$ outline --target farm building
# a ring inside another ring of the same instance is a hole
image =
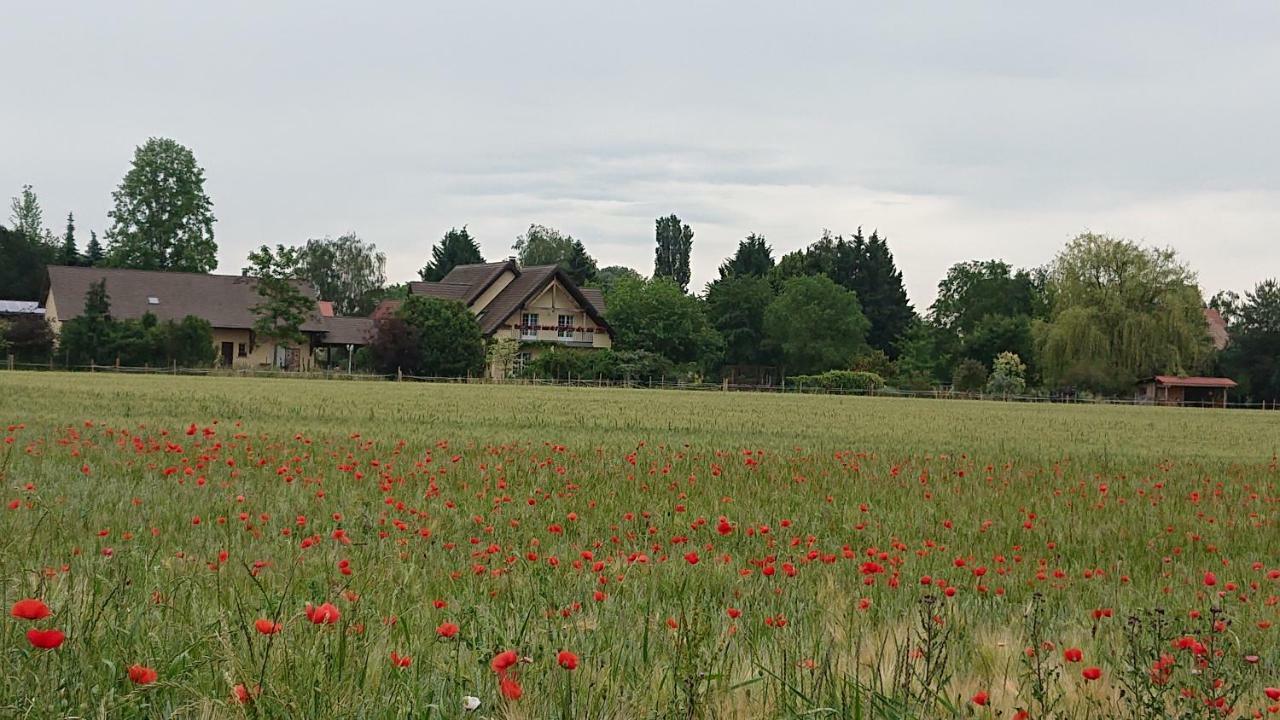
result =
[[[224,367],[270,367],[310,368],[313,350],[332,345],[363,345],[373,322],[366,318],[338,318],[324,315],[321,302],[317,302],[316,312],[300,327],[308,339],[306,346],[289,350],[275,348],[272,343],[260,343],[253,326],[257,318],[252,308],[262,301],[253,277],[108,268],[48,266],[48,286],[43,301],[46,319],[56,334],[63,323],[81,315],[89,287],[100,280],[104,281],[112,317],[119,319],[139,319],[149,312],[161,321],[180,320],[189,315],[206,320],[211,324],[220,365]],[[298,288],[309,297],[316,297],[313,287],[299,283]]]
[[[1230,339],[1226,321],[1218,309],[1205,307],[1203,310],[1209,336],[1215,349],[1220,351],[1225,349],[1230,343]]]
[[[1164,405],[1191,405],[1209,407],[1225,407],[1228,389],[1236,387],[1237,383],[1229,378],[1211,377],[1157,375],[1139,383],[1139,397],[1148,402]]]
[[[529,361],[548,346],[604,349],[612,346],[613,331],[604,319],[605,305],[602,292],[598,289],[580,288],[556,265],[521,267],[510,257],[506,261],[456,266],[439,282],[409,282],[409,294],[460,301],[475,313],[485,336],[489,338],[511,338],[521,343],[517,366]],[[392,312],[399,306],[399,301],[384,301],[373,313],[375,319]]]

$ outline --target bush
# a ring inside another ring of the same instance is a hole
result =
[[[401,371],[406,374],[436,377],[457,377],[482,373],[485,360],[485,342],[477,319],[462,303],[423,296],[409,296],[394,316],[380,319],[375,325],[374,335],[369,347],[376,368],[383,373]]]
[[[981,362],[971,359],[965,359],[958,364],[953,375],[952,382],[953,390],[964,392],[977,392],[982,390],[986,384],[988,374],[986,368]]]
[[[5,321],[7,326],[3,332],[8,354],[12,353],[19,362],[43,362],[49,359],[55,343],[55,336],[47,321],[42,316],[19,316]]]
[[[526,365],[519,376],[562,380],[573,379],[616,381],[629,380],[643,382],[653,379],[672,378],[678,375],[676,367],[669,359],[656,353],[641,350],[619,351],[608,349],[581,349],[563,348],[552,345]]]
[[[1026,366],[1015,352],[1001,352],[995,359],[993,370],[987,382],[987,392],[994,394],[1014,395],[1023,393],[1026,388],[1025,376]]]
[[[829,392],[850,392],[871,391],[883,388],[885,384],[883,378],[875,372],[835,370],[815,375],[797,375],[790,378],[792,383],[803,389],[819,389]]]

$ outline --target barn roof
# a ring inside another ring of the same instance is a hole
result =
[[[1175,387],[1221,388],[1232,388],[1238,385],[1233,379],[1218,377],[1184,376],[1156,375],[1148,381],[1162,386]]]

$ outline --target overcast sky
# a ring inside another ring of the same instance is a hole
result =
[[[489,259],[506,257],[513,239],[534,221],[582,238],[601,265],[621,264],[652,272],[654,217],[674,211],[694,228],[693,285],[699,290],[747,233],[764,233],[778,256],[832,232],[877,229],[888,237],[916,307],[926,307],[949,264],[997,256],[1019,266],[1046,263],[1067,239],[1086,229],[1174,247],[1198,271],[1206,294],[1280,274],[1280,3],[1218,1],[856,3],[852,2],[428,2],[338,3],[293,2],[139,3],[119,0],[108,3],[27,3],[6,7],[0,27],[4,98],[0,103],[0,192],[6,198],[33,183],[55,232],[74,210],[82,242],[106,228],[111,193],[128,168],[135,147],[151,136],[170,136],[194,150],[215,208],[220,271],[236,273],[253,247],[353,231],[387,252],[389,280],[415,279],[433,244],[450,226],[468,224]]]

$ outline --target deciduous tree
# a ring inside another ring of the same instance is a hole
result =
[[[254,330],[261,339],[273,343],[276,347],[291,348],[304,344],[307,340],[300,327],[315,313],[315,300],[300,289],[302,283],[299,273],[299,250],[278,244],[275,251],[265,245],[249,254],[250,267],[245,269],[246,274],[256,279],[258,295],[263,299],[251,308],[256,316]]]
[[[1041,372],[1051,384],[1077,386],[1103,392],[1121,394],[1131,392],[1137,379],[1157,374],[1179,374],[1198,370],[1211,353],[1196,276],[1171,249],[1146,248],[1127,240],[1087,233],[1072,240],[1050,265],[1048,288],[1053,299],[1049,321],[1038,326],[1036,337]]]
[[[336,314],[347,316],[363,316],[369,314],[377,303],[385,280],[385,255],[377,250],[376,244],[362,242],[354,233],[347,233],[337,238],[311,239],[298,252],[298,276],[314,285],[321,299],[333,302]]]
[[[204,190],[204,172],[189,149],[168,138],[152,138],[136,149],[131,167],[113,195],[114,209],[108,213],[113,223],[106,235],[109,243],[109,261],[112,266],[140,269],[197,272],[209,272],[217,266],[212,203]]]
[[[656,248],[653,278],[670,278],[683,292],[687,290],[691,275],[690,266],[690,257],[694,233],[688,225],[682,223],[677,215],[673,214],[668,216],[659,218],[655,221]]]
[[[834,369],[848,369],[856,356],[866,349],[866,337],[870,324],[862,312],[856,295],[838,285],[825,275],[792,278],[786,281],[777,297],[767,308],[764,318],[764,333],[770,344],[779,353],[786,374],[812,374]]]

